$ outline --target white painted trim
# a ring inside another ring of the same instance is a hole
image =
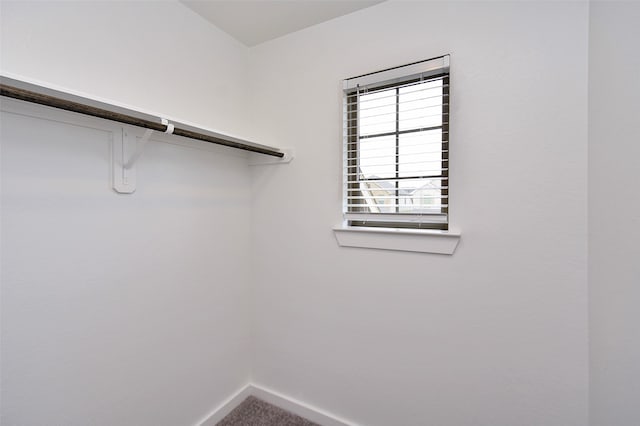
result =
[[[252,389],[251,384],[247,384],[233,395],[223,402],[202,420],[197,423],[198,426],[214,426],[219,422],[241,403],[248,397],[251,395]]]
[[[449,231],[400,229],[340,226],[333,229],[337,241],[340,246],[416,252],[452,255],[455,251],[461,236],[460,232]]]
[[[330,413],[260,385],[249,383],[226,400],[196,425],[198,426],[214,426],[239,405],[249,396],[253,396],[264,401],[305,418],[322,426],[358,426],[357,424],[340,418]]]
[[[323,426],[358,426],[357,424],[340,418],[328,412],[275,391],[259,385],[251,384],[252,389],[251,394],[256,397],[269,403],[298,415]]]

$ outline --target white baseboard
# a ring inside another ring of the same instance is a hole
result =
[[[220,421],[242,402],[251,395],[251,384],[248,384],[242,388],[222,403],[201,421],[196,424],[199,426],[215,426]]]
[[[202,426],[214,426],[249,396],[253,396],[269,403],[298,415],[323,426],[357,426],[355,423],[347,421],[315,407],[267,388],[263,386],[250,383],[230,397],[218,407],[202,421],[197,425]]]
[[[251,384],[252,391],[251,395],[263,400],[269,403],[298,415],[323,426],[357,426],[356,424],[345,420],[305,403],[282,394],[275,391],[259,385]]]

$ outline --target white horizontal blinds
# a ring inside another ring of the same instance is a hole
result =
[[[448,197],[448,147],[449,95],[448,56],[345,81],[344,168],[345,218],[353,225],[447,229]],[[408,71],[415,71],[410,75],[402,75]]]

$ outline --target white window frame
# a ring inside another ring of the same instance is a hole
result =
[[[336,238],[341,246],[452,254],[458,244],[460,233],[449,230],[448,221],[448,164],[449,122],[448,117],[449,81],[449,55],[440,57],[344,80],[343,87],[343,156],[343,222],[341,226],[334,228]],[[426,79],[442,77],[447,86],[442,95],[448,105],[443,110],[442,134],[447,136],[443,140],[443,169],[444,181],[442,199],[446,200],[446,206],[435,214],[421,215],[395,214],[375,214],[376,221],[372,220],[373,214],[349,212],[349,193],[354,193],[353,188],[360,188],[360,182],[349,177],[349,167],[353,167],[353,149],[353,144],[359,144],[359,136],[349,132],[348,128],[353,126],[354,117],[353,100],[354,92],[362,88],[391,87],[419,79]]]

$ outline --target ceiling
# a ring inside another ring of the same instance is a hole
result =
[[[250,47],[346,14],[380,3],[385,0],[264,0],[260,1],[248,0],[181,0],[181,2],[213,24],[244,44]]]

